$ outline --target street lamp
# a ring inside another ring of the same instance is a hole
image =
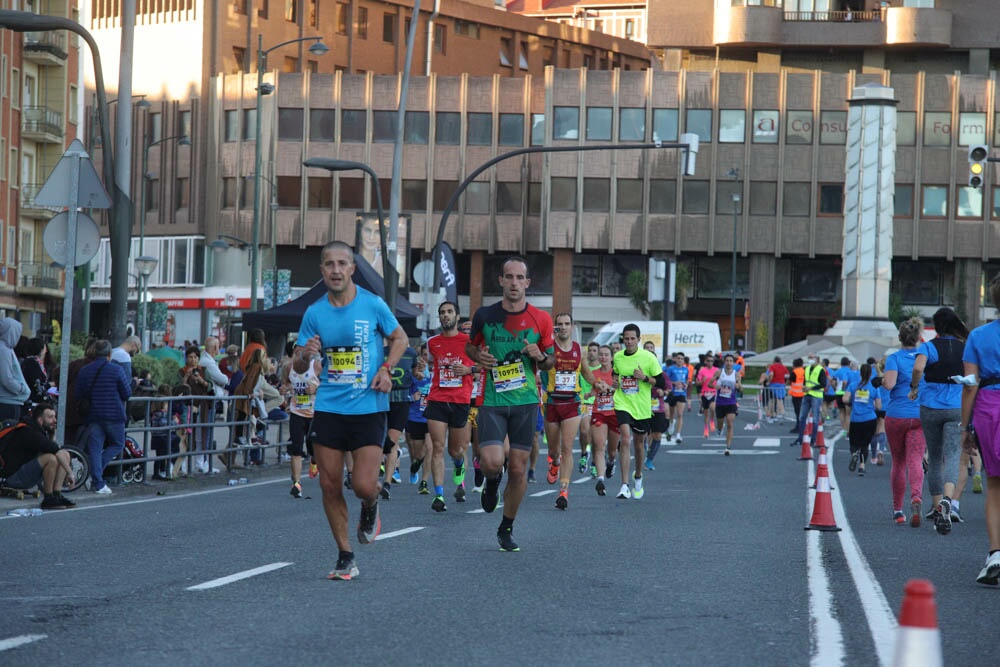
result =
[[[139,297],[141,301],[139,330],[139,334],[142,340],[143,350],[149,351],[149,335],[147,323],[147,305],[148,299],[146,294],[149,278],[156,269],[158,262],[158,258],[147,255],[140,255],[135,258],[134,262],[140,278]]]
[[[287,40],[267,49],[263,49],[263,33],[258,33],[257,78],[255,120],[254,194],[252,229],[251,260],[251,296],[250,311],[257,310],[258,253],[260,202],[258,197],[262,155],[261,140],[261,118],[262,96],[271,94],[274,90],[274,86],[263,82],[263,73],[267,66],[267,55],[278,48],[295,43],[310,41],[314,42],[307,51],[319,57],[330,50],[318,35]]]
[[[175,135],[173,136],[164,138],[148,143],[144,146],[142,162],[142,188],[140,206],[140,236],[139,253],[145,253],[144,241],[145,239],[145,226],[147,206],[147,193],[149,177],[148,168],[148,159],[149,151],[152,146],[172,140],[178,140],[178,145],[185,146],[191,146],[191,141],[187,135]]]
[[[217,239],[206,245],[214,251],[219,252],[225,251],[232,246],[227,240],[232,242],[234,244],[241,250],[250,245],[248,242],[238,237],[225,234],[219,234]]]
[[[276,235],[276,212],[279,207],[277,196],[277,184],[270,179],[264,176],[258,177],[267,182],[271,187],[271,195],[269,207],[269,225],[271,245],[272,273],[272,307],[277,306],[278,278],[277,248]],[[243,178],[250,181],[255,178],[255,175],[248,175]]]
[[[373,169],[365,163],[327,158],[310,158],[302,163],[308,168],[314,168],[325,169],[329,171],[348,171],[357,170],[364,171],[372,180],[376,196],[376,204],[379,224],[385,300],[391,311],[395,312],[398,289],[398,278],[396,270],[389,258],[386,247],[387,243],[384,212],[378,178]]]
[[[731,265],[731,287],[730,310],[730,329],[729,350],[735,350],[735,317],[737,280],[736,276],[737,272],[737,233],[738,211],[741,195],[737,192],[733,192],[731,198],[733,205],[733,247]],[[726,174],[734,179],[734,183],[738,182],[739,174],[738,169],[733,168]]]

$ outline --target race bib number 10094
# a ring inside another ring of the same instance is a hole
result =
[[[332,347],[325,350],[327,361],[327,381],[332,384],[361,386],[365,384],[364,380],[361,347],[356,346],[352,347]]]

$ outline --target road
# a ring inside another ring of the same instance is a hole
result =
[[[349,583],[326,580],[337,554],[323,515],[316,480],[303,480],[307,499],[288,496],[287,468],[275,466],[246,485],[227,487],[225,477],[161,484],[107,499],[83,493],[80,508],[33,517],[0,519],[0,593],[5,609],[0,639],[0,661],[9,664],[197,665],[346,664],[539,665],[602,664],[879,665],[891,658],[903,586],[912,577],[934,582],[946,664],[982,664],[994,626],[998,591],[974,584],[986,552],[982,495],[966,494],[961,505],[967,522],[941,537],[927,524],[917,530],[892,524],[887,466],[870,466],[866,478],[847,473],[846,445],[831,427],[833,498],[839,533],[804,531],[812,505],[807,487],[814,464],[797,461],[787,424],[742,430],[752,414],[740,415],[734,456],[723,457],[721,440],[703,440],[690,413],[683,445],[662,447],[642,500],[623,500],[595,495],[590,477],[575,474],[567,512],[554,509],[555,490],[544,482],[544,453],[514,528],[520,553],[500,553],[494,540],[500,512],[488,517],[479,508],[477,494],[439,514],[406,483],[382,504],[382,536],[372,545],[354,547],[361,575]],[[357,501],[351,501],[351,525],[357,520]],[[25,506],[7,498],[0,507]]]

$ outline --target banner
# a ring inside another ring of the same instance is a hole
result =
[[[438,288],[444,287],[446,291],[446,300],[457,303],[457,269],[453,252],[449,245],[445,242],[442,242],[439,249],[440,262],[439,269],[439,279]]]

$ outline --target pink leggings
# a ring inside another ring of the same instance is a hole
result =
[[[885,417],[885,427],[892,459],[891,464],[891,482],[893,511],[902,511],[903,499],[907,476],[909,478],[911,502],[921,500],[922,489],[924,478],[922,463],[926,446],[920,418],[901,418]]]

